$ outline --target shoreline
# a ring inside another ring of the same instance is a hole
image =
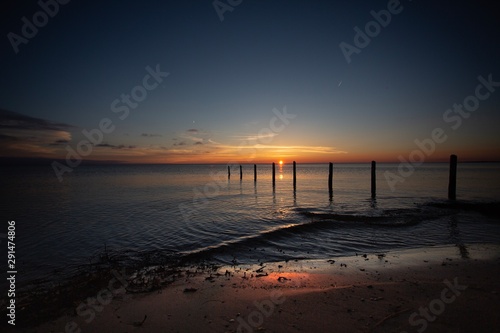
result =
[[[116,274],[108,289],[101,289],[94,297],[75,304],[75,309],[56,319],[35,327],[7,331],[26,332],[188,332],[192,331],[211,332],[297,332],[319,331],[355,332],[416,332],[425,327],[425,332],[470,331],[482,332],[499,326],[500,321],[497,317],[500,301],[497,279],[500,272],[500,244],[474,244],[459,248],[455,246],[421,248],[388,252],[383,254],[361,254],[357,256],[333,258],[329,260],[305,260],[232,266],[208,266],[203,269],[183,268],[171,273],[175,276],[167,286],[148,293],[126,293],[124,286],[130,289],[127,281]]]

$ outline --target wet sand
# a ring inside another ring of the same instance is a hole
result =
[[[500,245],[482,244],[457,247],[433,247],[376,254],[368,254],[324,260],[265,263],[254,266],[229,266],[194,274],[185,271],[167,287],[149,293],[131,294],[117,287],[112,294],[100,293],[102,303],[88,304],[61,317],[35,328],[14,330],[19,332],[268,332],[494,332],[500,325],[500,299],[499,295]]]

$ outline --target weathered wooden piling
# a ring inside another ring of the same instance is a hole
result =
[[[275,164],[273,161],[272,166],[272,184],[274,188],[275,186]]]
[[[450,164],[449,179],[448,194],[448,198],[452,200],[456,200],[456,186],[457,166],[457,161],[458,163],[457,155],[451,155],[450,158]]]
[[[448,198],[451,200],[456,200],[456,194],[457,170],[458,160],[457,155],[453,154],[450,157],[449,182],[448,187]],[[376,199],[376,161],[371,161],[371,195],[372,199]],[[328,188],[330,197],[330,201],[332,201],[333,195],[333,163],[329,162]],[[294,201],[296,192],[297,180],[296,161],[293,161],[293,183]],[[276,163],[272,161],[272,182],[273,192],[275,191],[276,181]],[[254,163],[254,183],[257,183],[257,165]],[[231,166],[227,165],[228,175],[228,180],[230,180],[231,174]],[[243,177],[242,165],[239,165],[240,177],[241,181]],[[281,164],[280,166],[280,172],[282,171]]]
[[[296,189],[296,161],[293,161],[293,188],[295,192]]]
[[[333,191],[333,164],[331,161],[329,164],[329,169],[328,184],[329,194],[332,195]]]
[[[372,161],[371,164],[371,197],[374,198],[376,197],[376,161]]]

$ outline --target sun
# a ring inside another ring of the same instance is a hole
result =
[[[283,165],[283,161],[281,159],[279,162],[279,165]]]

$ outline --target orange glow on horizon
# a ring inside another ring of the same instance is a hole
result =
[[[279,168],[292,161],[303,164],[308,163],[368,163],[374,160],[380,163],[401,163],[401,160],[408,160],[414,149],[391,148],[382,150],[378,150],[368,146],[358,147],[354,150],[344,151],[334,147],[318,146],[305,146],[257,145],[245,147],[215,143],[217,144],[196,145],[185,147],[173,147],[167,148],[131,146],[121,147],[116,146],[108,147],[94,147],[91,154],[82,158],[89,161],[97,161],[116,162],[130,164],[268,164],[278,161]],[[500,161],[500,153],[491,146],[486,146],[478,148],[470,147],[441,147],[432,154],[425,157],[425,162],[447,162],[451,153],[459,156],[459,162],[480,161]],[[67,154],[63,146],[50,146],[27,144],[21,146],[16,140],[16,145],[12,144],[2,148],[5,156],[15,158],[34,157],[50,159],[65,159]]]
[[[116,154],[116,155],[95,154],[86,159],[93,160],[108,160],[121,161],[122,163],[139,164],[270,164],[276,161],[274,157],[258,156],[254,159],[253,156],[216,154],[204,155],[193,154],[166,156],[156,156],[147,154],[141,155]],[[370,163],[373,159],[379,163],[400,163],[398,156],[402,156],[407,160],[409,152],[390,152],[374,153],[326,154],[293,154],[288,157],[291,161],[295,161],[300,164],[319,163]],[[485,158],[479,154],[467,154],[467,152],[454,151],[459,157],[459,161],[484,160],[496,161],[500,160],[500,155],[495,158]],[[445,162],[449,161],[449,153],[440,152],[428,157],[424,162]],[[283,160],[279,160],[277,166],[281,168],[286,164]]]

